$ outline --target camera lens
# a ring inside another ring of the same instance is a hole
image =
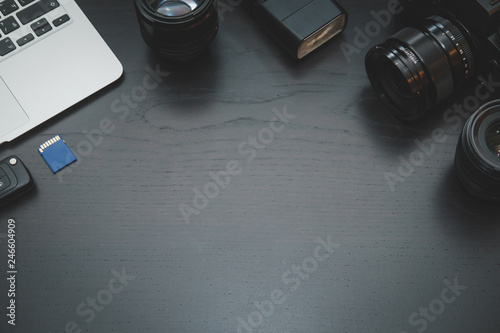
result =
[[[370,49],[365,58],[365,64],[368,77],[377,95],[392,112],[398,117],[405,120],[414,120],[421,117],[427,111],[446,98],[471,77],[473,73],[473,64],[472,46],[468,32],[460,23],[455,23],[441,16],[433,16],[423,21],[418,27],[406,27],[394,35],[385,42]]]
[[[187,62],[192,60],[200,55],[206,50],[217,34],[219,23],[217,10],[218,6],[218,0],[135,0],[135,6],[142,36],[147,44],[153,49],[166,58],[172,60],[179,62]]]
[[[473,195],[479,198],[496,201],[500,201],[500,100],[496,100],[486,104],[481,107],[468,119],[460,137],[457,147],[455,158],[455,164],[457,176],[465,188]]]

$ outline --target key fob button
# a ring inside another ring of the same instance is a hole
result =
[[[0,193],[1,193],[5,190],[6,190],[10,187],[11,183],[8,176],[7,175],[4,170],[0,167]]]
[[[30,190],[34,184],[31,175],[19,158],[16,156],[11,156],[0,161],[0,206],[4,205],[16,199]]]

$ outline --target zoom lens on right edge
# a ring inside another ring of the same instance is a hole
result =
[[[365,60],[366,71],[369,79],[377,95],[395,116],[404,120],[414,120],[420,118],[430,109],[450,95],[466,82],[473,74],[474,61],[472,43],[468,32],[459,22],[453,22],[441,16],[433,16],[423,21],[419,26],[404,28],[383,43],[374,47],[368,51]]]
[[[460,181],[467,191],[477,198],[493,201],[500,201],[500,100],[495,100],[482,106],[468,119],[462,132],[458,143],[455,158],[455,166],[457,175]]]

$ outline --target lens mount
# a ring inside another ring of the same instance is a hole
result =
[[[188,62],[199,56],[206,50],[217,34],[219,24],[218,11],[218,0],[135,0],[135,4],[136,12],[143,38],[148,45],[163,56],[168,59],[179,62]]]
[[[482,106],[468,119],[462,132],[458,143],[455,158],[456,173],[459,179],[467,191],[478,198],[495,201],[500,201],[500,100],[494,100]]]
[[[430,109],[450,95],[473,75],[474,67],[472,42],[469,33],[461,24],[440,16],[433,16],[423,21],[418,27],[408,27],[401,30],[385,42],[370,49],[365,58],[365,64],[368,77],[377,95],[393,114],[404,120],[414,120],[420,118]]]

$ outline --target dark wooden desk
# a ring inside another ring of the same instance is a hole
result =
[[[381,42],[397,30],[392,23],[375,31],[364,46],[355,40],[359,30],[375,20],[370,12],[386,9],[387,1],[341,1],[351,16],[343,34],[300,63],[295,63],[261,30],[235,1],[220,0],[225,5],[219,34],[206,55],[196,63],[183,66],[168,65],[150,51],[140,36],[132,1],[78,1],[123,64],[126,72],[120,81],[3,148],[1,155],[18,154],[29,167],[37,184],[35,191],[0,211],[1,305],[1,332],[90,332],[95,333],[190,332],[381,332],[498,333],[500,329],[500,208],[470,198],[455,179],[453,168],[454,151],[461,127],[444,118],[446,108],[463,101],[464,96],[455,97],[445,108],[416,125],[403,124],[390,116],[374,95],[365,74],[364,56],[370,47]],[[53,176],[36,151],[39,144],[59,133],[79,156],[78,163]],[[17,248],[16,327],[7,326],[7,220],[15,219]],[[348,61],[341,48],[348,44],[359,49]],[[386,178],[391,172],[404,179],[390,186]],[[415,165],[411,174],[401,166],[411,158]],[[430,141],[438,128],[438,141]]]

